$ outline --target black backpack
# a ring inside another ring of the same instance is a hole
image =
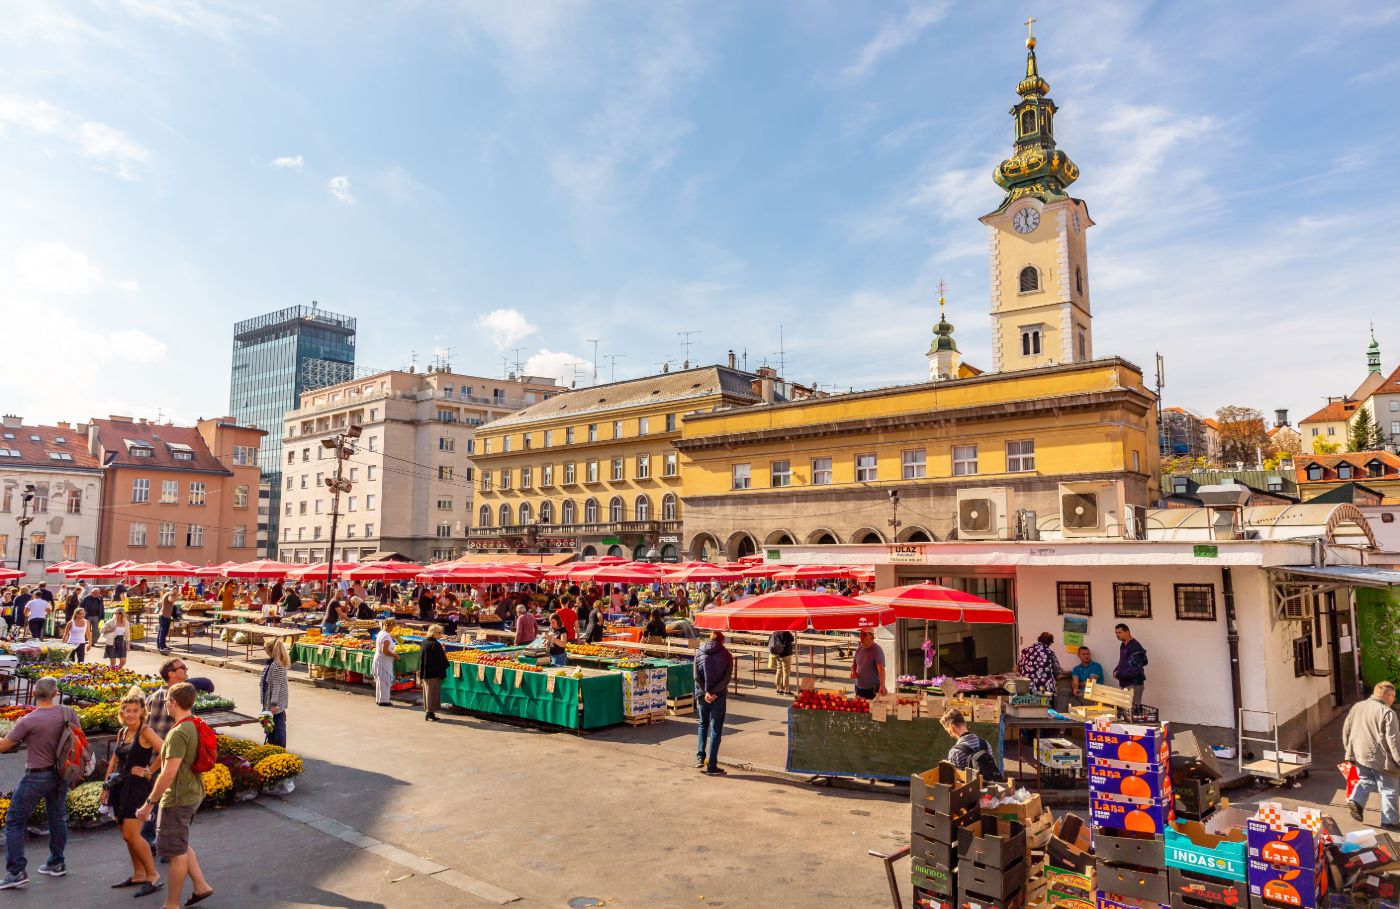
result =
[[[952,761],[960,768],[976,770],[986,782],[999,782],[1003,780],[1003,776],[991,752],[989,744],[979,736],[965,735],[955,742],[952,749],[961,759]]]

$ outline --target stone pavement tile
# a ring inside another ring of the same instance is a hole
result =
[[[476,879],[452,869],[448,869],[432,876],[433,880],[445,883],[471,894],[498,905],[505,905],[521,899],[519,896],[496,886]]]
[[[375,846],[368,847],[366,851],[402,865],[418,873],[429,875],[435,875],[447,870],[447,867],[407,851],[391,844],[381,843]]]

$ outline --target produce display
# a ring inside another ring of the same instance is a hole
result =
[[[800,692],[793,704],[793,708],[853,713],[869,713],[870,703],[860,698],[850,698],[838,693],[810,691],[805,690]]]
[[[449,661],[509,668],[529,672],[537,672],[542,671],[540,667],[519,662],[515,660],[508,654],[497,654],[467,649],[448,651],[447,656]]]
[[[614,656],[617,652],[615,649],[595,644],[581,643],[569,643],[564,646],[568,653],[581,656],[600,657]]]
[[[325,635],[318,629],[312,629],[295,641],[299,644],[335,647],[350,650],[374,651],[374,639],[342,634]],[[396,641],[395,648],[399,656],[420,652],[420,645],[403,641],[404,636],[413,632],[405,631],[401,633],[392,633]],[[399,628],[394,632],[401,632]]]
[[[31,679],[52,677],[57,680],[60,691],[71,698],[105,704],[119,702],[134,686],[147,693],[163,686],[158,677],[96,663],[64,663],[60,664],[36,664],[22,665],[17,672]],[[200,712],[233,708],[235,702],[220,696],[201,692],[196,696],[195,711]]]

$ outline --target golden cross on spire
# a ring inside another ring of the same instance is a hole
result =
[[[937,289],[938,289],[940,309],[940,316],[942,316],[945,303],[946,287],[946,282],[940,278]]]
[[[1033,24],[1038,20],[1033,17],[1028,17],[1024,24],[1026,24],[1028,29],[1028,38],[1033,38]]]

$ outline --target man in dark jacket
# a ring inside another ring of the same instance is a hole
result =
[[[1121,688],[1132,690],[1133,696],[1132,703],[1134,708],[1140,707],[1145,681],[1145,668],[1148,663],[1148,655],[1142,644],[1132,637],[1128,625],[1120,623],[1115,626],[1115,635],[1120,642],[1120,659],[1113,673]]]
[[[727,688],[733,669],[733,657],[724,645],[724,633],[716,630],[711,633],[711,638],[698,649],[695,659],[695,699],[698,716],[697,768],[703,768],[708,775],[723,775],[727,772],[718,766],[717,759],[727,707]]]

